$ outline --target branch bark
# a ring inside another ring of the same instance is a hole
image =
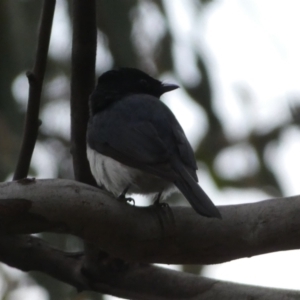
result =
[[[92,177],[86,155],[86,133],[89,114],[88,109],[88,102],[89,96],[94,88],[95,74],[96,44],[96,7],[95,0],[84,1],[80,0],[73,0],[73,32],[72,55],[71,97],[71,149],[73,160],[74,174],[77,181],[96,185],[94,178]]]
[[[300,196],[267,200],[256,203],[219,207],[224,220],[211,219],[199,216],[189,207],[173,207],[169,209],[150,207],[134,207],[116,200],[109,194],[96,188],[70,180],[45,180],[10,182],[0,184],[0,234],[13,234],[30,233],[46,231],[70,233],[94,244],[114,257],[129,261],[148,263],[191,264],[213,264],[266,253],[300,248]]]
[[[81,272],[84,256],[80,253],[66,253],[50,247],[44,242],[35,237],[25,236],[2,236],[0,239],[0,260],[11,266],[26,271],[34,270],[43,272],[60,280],[70,284],[80,290],[91,290],[103,293],[130,299],[147,300],[182,299],[193,300],[197,299],[206,300],[230,300],[235,299],[244,300],[265,300],[300,299],[300,292],[293,291],[247,286],[200,277],[193,275],[174,271],[149,265],[132,263],[125,265],[121,268],[113,268],[109,265],[103,263],[98,265],[98,271],[95,276],[85,277]]]
[[[27,177],[30,165],[32,155],[35,145],[38,133],[38,129],[40,125],[39,116],[40,101],[45,71],[46,70],[48,51],[55,6],[56,0],[44,0],[39,31],[37,50],[33,71],[28,71],[27,75],[29,83],[29,94],[26,118],[21,149],[13,179],[16,180]]]

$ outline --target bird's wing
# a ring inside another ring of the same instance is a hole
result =
[[[177,177],[171,166],[170,159],[171,155],[164,142],[159,136],[157,131],[150,121],[145,121],[135,122],[132,124],[122,124],[122,120],[118,122],[118,126],[115,125],[109,126],[109,130],[102,124],[97,124],[97,116],[92,121],[95,123],[89,126],[87,138],[89,146],[93,149],[102,154],[110,157],[126,165],[137,168],[172,181]]]
[[[179,156],[189,174],[191,175],[196,182],[198,182],[198,178],[196,173],[197,167],[197,166],[193,150],[184,133],[181,127],[177,121],[173,124],[172,128],[173,134],[175,138],[176,142],[176,144],[179,154]]]
[[[173,158],[179,160],[187,170],[192,177],[198,182],[196,172],[197,167],[193,151],[180,125],[174,115],[167,106],[156,98],[148,95],[138,95],[125,98],[114,106],[105,110],[91,118],[88,130],[88,144],[95,150],[116,160],[129,166],[135,167],[173,181],[175,172],[172,163]]]

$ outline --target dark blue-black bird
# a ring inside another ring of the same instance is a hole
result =
[[[156,195],[156,199],[163,198],[171,192],[178,188],[198,214],[208,217],[222,218],[220,213],[207,195],[198,184],[198,180],[196,172],[197,167],[193,151],[180,125],[171,110],[159,99],[162,94],[177,89],[177,85],[163,83],[139,70],[131,68],[120,68],[122,69],[108,71],[99,77],[97,86],[90,97],[90,116],[87,133],[87,154],[92,173],[98,185],[103,186],[116,196],[124,196],[133,193],[148,195]]]

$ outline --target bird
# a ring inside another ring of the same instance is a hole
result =
[[[117,197],[127,199],[126,195],[135,194],[150,195],[154,197],[156,203],[165,198],[177,189],[183,194],[197,213],[205,217],[222,218],[220,213],[209,197],[199,185],[196,171],[197,166],[193,150],[181,126],[172,112],[160,99],[163,94],[178,89],[178,85],[163,82],[152,77],[146,73],[138,69],[126,67],[107,71],[98,78],[98,82],[89,99],[89,119],[87,129],[87,156],[92,174],[99,186],[103,187]]]

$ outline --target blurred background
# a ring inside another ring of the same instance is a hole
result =
[[[163,95],[163,101],[171,108],[182,125],[194,149],[198,160],[200,184],[217,205],[224,205],[258,201],[273,197],[299,194],[298,174],[300,167],[300,127],[300,41],[300,2],[296,0],[281,1],[277,0],[131,0],[121,1],[97,0],[98,28],[97,75],[114,67],[137,67],[162,80],[179,84],[182,89]],[[28,84],[25,74],[33,65],[41,0],[1,0],[0,8],[0,181],[11,180],[19,150],[27,102]],[[70,150],[70,110],[69,106],[70,88],[71,20],[72,8],[69,0],[57,0],[49,57],[40,113],[42,124],[33,157],[30,175],[39,178],[73,178]],[[175,268],[215,278],[265,286],[299,289],[300,251],[288,251],[254,257],[214,266],[173,266]],[[74,289],[45,275],[33,272],[29,275],[0,264],[0,299],[102,299],[101,295],[90,293],[77,294]],[[73,237],[44,234],[44,238],[62,249],[77,250],[82,247],[81,241]],[[178,193],[167,201],[175,205],[188,205]],[[138,198],[139,205],[149,205],[149,199]],[[106,295],[103,299],[114,299]]]

